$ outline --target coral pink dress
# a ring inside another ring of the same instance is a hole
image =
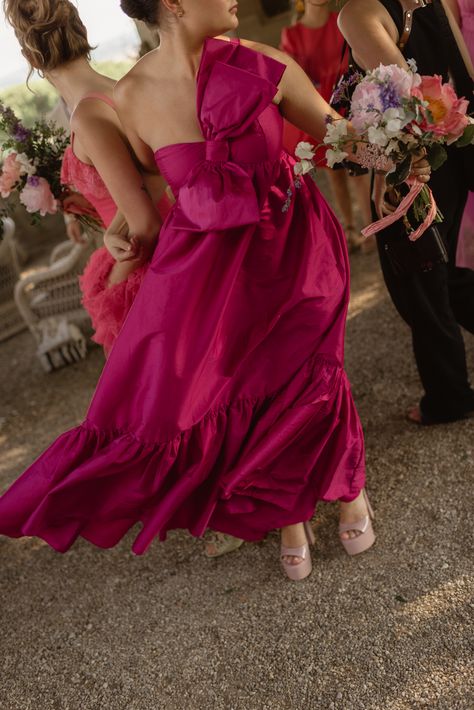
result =
[[[469,268],[474,270],[474,192],[470,192],[467,201],[459,236],[456,262],[459,267]],[[471,57],[474,63],[474,0],[458,0],[459,7],[462,23],[461,27],[464,38],[470,52]]]
[[[310,519],[318,500],[355,499],[364,485],[365,473],[363,435],[343,365],[345,323],[349,297],[349,264],[343,231],[311,178],[295,179],[293,159],[282,148],[283,119],[273,101],[285,66],[234,41],[206,40],[197,80],[197,110],[204,141],[170,145],[157,151],[156,162],[178,198],[162,229],[152,262],[106,364],[84,423],[60,436],[0,499],[0,533],[11,536],[39,535],[58,551],[66,551],[79,535],[102,547],[114,546],[138,521],[142,527],[132,546],[135,553],[142,554],[156,537],[164,539],[168,530],[183,527],[198,536],[209,528],[249,540],[260,540],[269,530]]]
[[[299,22],[283,29],[281,37],[281,49],[289,55],[302,67],[324,99],[329,102],[335,85],[341,74],[346,71],[348,65],[347,56],[341,63],[344,40],[337,26],[338,12],[331,12],[326,24],[318,28],[310,28]],[[299,141],[307,141],[314,144],[314,139],[289,123],[285,121],[284,146],[292,155]],[[319,148],[316,155],[316,160],[320,166],[326,165],[325,156],[326,148]]]
[[[117,284],[109,285],[108,280],[115,261],[109,252],[104,246],[93,253],[80,279],[80,284],[83,296],[83,305],[90,315],[95,333],[92,339],[103,346],[106,354],[110,352],[137,293],[149,265],[141,266],[129,275],[127,279]],[[77,158],[71,145],[66,149],[63,160],[61,176],[61,182],[66,185],[72,187],[83,195],[95,209],[105,228],[111,223],[117,211],[117,207],[101,177],[94,166],[85,163]],[[115,109],[113,102],[108,96],[96,93],[90,93],[81,100],[96,99],[103,101]],[[171,208],[168,199],[164,196],[157,207],[164,219]],[[72,143],[75,136],[71,136]]]

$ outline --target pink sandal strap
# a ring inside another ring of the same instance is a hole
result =
[[[299,557],[305,560],[308,552],[308,545],[306,544],[299,547],[293,548],[288,547],[281,545],[281,558],[286,557]]]
[[[339,532],[347,532],[353,530],[357,531],[363,534],[367,531],[370,521],[370,516],[367,515],[363,518],[357,521],[350,523],[339,523]]]

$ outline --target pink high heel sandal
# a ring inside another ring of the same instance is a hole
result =
[[[312,567],[309,545],[315,545],[315,536],[313,530],[309,521],[304,523],[304,528],[306,536],[306,543],[299,547],[291,548],[281,545],[281,563],[284,571],[291,580],[298,581],[303,579],[310,575]],[[287,556],[296,557],[301,557],[302,561],[297,564],[291,564],[282,559]]]
[[[356,538],[344,539],[340,538],[342,544],[349,555],[356,555],[366,551],[375,543],[375,535],[372,524],[374,517],[374,513],[366,492],[364,488],[363,493],[368,510],[368,515],[360,520],[350,523],[339,523],[339,534],[353,530],[361,532]]]

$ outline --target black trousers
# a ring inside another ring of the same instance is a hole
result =
[[[427,422],[439,422],[455,420],[474,410],[474,390],[470,387],[463,336],[460,326],[474,334],[474,271],[455,267],[455,260],[459,230],[467,196],[457,155],[452,148],[447,164],[433,174],[430,184],[439,207],[444,215],[444,222],[438,226],[447,246],[449,257],[449,264],[436,264],[431,271],[425,272],[418,270],[397,268],[390,256],[390,249],[386,247],[394,236],[399,236],[403,226],[398,222],[378,235],[379,256],[385,281],[393,302],[399,313],[411,329],[414,353],[420,377],[425,393],[420,403],[422,414]]]

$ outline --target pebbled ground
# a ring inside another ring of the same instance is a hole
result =
[[[377,515],[377,544],[371,551],[357,559],[348,559],[337,540],[337,506],[321,505],[314,519],[318,543],[313,551],[314,571],[308,580],[295,585],[285,579],[278,568],[278,536],[272,533],[264,543],[249,545],[216,562],[202,558],[202,543],[179,531],[164,544],[155,543],[142,559],[130,554],[131,536],[107,553],[80,542],[63,557],[38,540],[0,538],[0,709],[5,710],[304,710],[468,710],[474,706],[473,639],[472,491],[474,475],[474,421],[422,430],[404,421],[403,411],[418,398],[420,390],[411,352],[409,333],[393,309],[381,281],[376,256],[355,255],[353,259],[353,293],[347,340],[347,367],[367,437],[368,486]],[[0,346],[0,491],[6,488],[54,437],[81,420],[104,361],[98,348],[84,362],[51,375],[43,374],[35,357],[33,341],[26,332]],[[466,336],[470,366],[474,374],[474,338]]]

